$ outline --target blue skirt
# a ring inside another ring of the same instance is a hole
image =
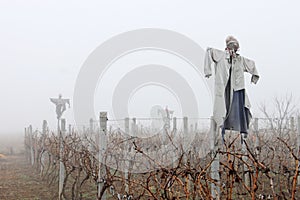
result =
[[[244,89],[236,91],[233,91],[233,95],[231,105],[230,102],[230,91],[230,87],[226,89],[225,95],[227,111],[226,117],[224,123],[223,129],[227,130],[231,130],[238,131],[241,133],[248,133],[249,125],[252,116],[248,108],[245,107],[245,91]]]

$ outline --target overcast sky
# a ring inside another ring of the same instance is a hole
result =
[[[41,128],[43,118],[47,119],[51,125],[55,126],[55,113],[54,106],[49,102],[49,97],[55,97],[60,93],[72,99],[76,78],[83,63],[92,51],[103,42],[115,35],[131,30],[143,28],[157,28],[173,30],[187,36],[196,42],[204,49],[208,46],[223,49],[226,35],[234,35],[239,39],[241,48],[240,53],[244,56],[255,60],[261,78],[257,85],[247,85],[247,89],[253,108],[253,114],[258,116],[257,105],[261,102],[269,102],[276,96],[284,96],[291,92],[296,100],[300,100],[299,56],[300,36],[300,14],[299,10],[300,4],[298,0],[262,1],[257,0],[247,1],[229,0],[225,1],[173,0],[166,1],[160,0],[142,1],[144,0],[100,1],[16,0],[0,0],[0,89],[1,93],[0,116],[0,133],[11,132],[22,132],[25,126],[32,124],[34,128]],[[72,121],[72,109],[64,113],[67,120]],[[208,118],[210,113],[206,113]]]

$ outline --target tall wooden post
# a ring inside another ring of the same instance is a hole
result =
[[[173,130],[174,138],[175,138],[177,131],[177,118],[175,117],[173,117]],[[177,159],[177,153],[179,152],[174,152],[173,156],[174,155],[175,156],[171,159],[173,160],[172,163],[173,168],[175,165],[175,163]]]
[[[94,131],[94,127],[93,120],[94,119],[90,118],[90,125],[89,130],[90,128],[90,134],[93,135]]]
[[[188,117],[184,117],[183,120],[183,129],[184,127],[183,134],[183,148],[185,148],[187,144],[186,144],[188,140],[187,141],[188,135]]]
[[[100,123],[99,142],[99,166],[98,179],[99,177],[98,184],[98,199],[106,200],[106,196],[104,192],[103,196],[101,193],[103,192],[104,185],[106,181],[105,164],[105,155],[107,143],[107,112],[100,112]],[[102,195],[102,199],[101,197]]]
[[[261,149],[260,144],[259,130],[258,127],[259,129],[258,124],[258,118],[255,118],[254,121],[254,126],[255,142],[255,152],[259,160],[260,154],[260,147]]]
[[[63,161],[64,146],[63,142],[66,129],[66,121],[65,119],[61,119],[61,129],[59,133],[60,152],[60,157],[59,174],[59,198],[60,200],[63,199],[63,193],[65,173],[65,167]]]
[[[290,129],[292,132],[292,134],[295,130],[295,121],[294,117],[291,117],[290,120]]]
[[[132,127],[131,132],[132,130],[132,136],[135,137],[136,137],[137,132],[136,134],[137,131],[136,118],[132,118]]]
[[[30,125],[28,129],[29,140],[30,148],[30,156],[31,164],[33,167],[35,159],[34,158],[34,147],[33,147],[34,145],[33,138],[32,125]]]
[[[42,175],[44,169],[45,163],[44,148],[45,150],[45,141],[47,133],[47,121],[45,120],[43,120],[42,131],[42,149],[40,157],[41,161],[40,175]]]
[[[125,132],[127,136],[129,133],[129,118],[125,118]]]
[[[212,158],[214,158],[211,165],[211,178],[217,183],[211,183],[211,193],[213,198],[216,199],[220,199],[220,177],[219,173],[220,167],[219,153],[217,152],[218,150],[218,137],[217,133],[218,133],[217,129],[217,125],[212,116],[211,118],[211,122],[210,129],[211,133],[210,138],[210,146],[211,150]]]
[[[247,134],[243,133],[241,133],[242,147],[242,152],[244,156],[242,158],[243,162],[247,162],[248,159],[247,158],[246,154],[248,153],[247,150],[246,146]],[[243,164],[243,175],[244,181],[246,186],[250,186],[250,177],[249,170],[246,164]]]
[[[28,160],[29,163],[30,161],[30,147],[29,138],[28,131],[29,133],[28,128],[25,128],[24,132],[25,130],[25,135],[24,142],[26,153],[25,151],[26,155],[26,159]]]
[[[176,117],[173,117],[173,129],[174,135],[177,131],[177,121]]]
[[[298,160],[300,157],[300,116],[298,116],[297,123],[297,149],[298,151],[297,150]],[[297,184],[300,185],[300,176],[298,176],[297,179]]]
[[[71,135],[72,133],[72,126],[73,125],[69,124],[68,129],[68,134]]]
[[[124,150],[123,150],[125,161],[124,166],[125,166],[124,170],[125,186],[125,191],[128,195],[129,193],[129,185],[128,181],[129,177],[129,169],[125,169],[128,165],[129,167],[129,156],[128,152],[129,148],[129,141],[126,141],[125,144]],[[126,138],[128,138],[129,132],[129,128],[130,124],[129,122],[129,118],[127,118],[129,117],[125,118],[125,130]]]
[[[131,131],[131,135],[134,139],[133,140],[134,143],[136,141],[137,131],[138,131],[137,122],[136,118],[134,118],[136,117],[132,118]],[[127,183],[131,182],[130,181],[131,174],[133,167],[134,163],[133,159],[135,158],[131,157],[131,156],[130,152],[128,158],[129,159],[128,164],[127,181]],[[128,192],[129,193],[131,193],[131,189],[128,184]],[[131,153],[132,149],[132,147],[130,150]],[[132,146],[131,144],[130,146]]]
[[[91,117],[89,123],[90,123],[89,130],[89,137],[92,139],[90,140],[95,140],[93,139],[94,133],[94,121]],[[97,146],[99,144],[96,144],[96,145],[91,147],[92,152],[93,150],[97,150]]]

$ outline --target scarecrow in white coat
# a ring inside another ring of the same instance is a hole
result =
[[[237,39],[232,36],[226,37],[226,47],[225,51],[211,48],[207,48],[205,59],[204,68],[205,77],[209,78],[212,74],[212,64],[214,65],[215,77],[215,88],[213,117],[216,122],[218,127],[222,126],[222,135],[224,136],[226,130],[234,130],[246,134],[248,133],[249,125],[251,118],[250,107],[250,103],[245,90],[244,71],[252,74],[251,82],[256,84],[259,78],[259,76],[254,61],[241,56],[237,52],[239,49],[239,43]]]

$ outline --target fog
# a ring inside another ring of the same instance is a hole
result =
[[[143,28],[158,28],[171,30],[183,34],[196,42],[204,49],[209,46],[223,50],[226,36],[233,35],[240,41],[240,54],[254,60],[261,77],[257,85],[249,84],[251,78],[246,76],[247,91],[251,101],[253,115],[259,115],[258,105],[262,102],[270,103],[275,96],[283,96],[291,93],[297,103],[300,97],[299,78],[298,49],[300,45],[300,22],[299,1],[239,1],[235,0],[221,1],[181,1],[177,0],[167,1],[158,0],[146,1],[135,0],[121,1],[71,1],[1,0],[0,5],[0,64],[1,68],[0,77],[1,100],[0,107],[0,134],[9,133],[23,133],[24,127],[32,124],[34,129],[41,128],[43,119],[48,120],[50,127],[54,129],[56,123],[55,106],[49,101],[49,97],[56,97],[61,93],[63,97],[71,99],[71,107],[63,114],[69,123],[73,123],[72,100],[76,79],[82,65],[92,51],[105,41],[116,35],[128,31]],[[136,110],[141,110],[144,105],[135,103],[141,96],[132,100]],[[208,99],[200,103],[206,107],[212,107]],[[201,115],[209,117],[212,109],[207,109]],[[153,88],[148,89],[146,94],[155,96]],[[95,104],[96,113],[100,111],[101,105]],[[101,96],[101,91],[94,96]],[[130,113],[135,113],[133,108]]]

